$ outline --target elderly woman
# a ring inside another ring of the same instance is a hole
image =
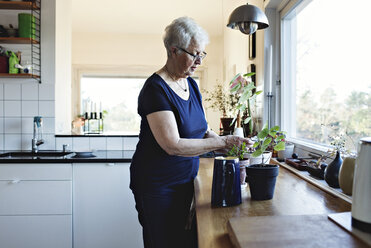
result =
[[[130,167],[131,175],[131,181],[130,186],[134,195],[140,223],[143,228],[143,235],[145,247],[191,247],[190,241],[195,240],[191,232],[185,230],[186,223],[194,193],[193,188],[193,181],[197,174],[199,163],[199,155],[215,150],[230,148],[234,145],[239,145],[243,142],[250,142],[250,140],[234,136],[225,136],[221,137],[212,131],[208,130],[202,103],[201,94],[195,81],[191,77],[206,55],[205,46],[208,42],[208,34],[190,18],[182,17],[175,20],[165,29],[164,42],[167,53],[167,60],[165,65],[147,79],[140,93],[138,100],[138,112],[141,117],[141,125],[138,144]]]

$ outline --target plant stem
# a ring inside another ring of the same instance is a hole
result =
[[[251,135],[253,131],[252,132],[253,126],[253,122],[252,117],[249,122],[249,128]],[[250,118],[251,116],[250,101],[251,100],[247,100],[248,104],[248,114]]]

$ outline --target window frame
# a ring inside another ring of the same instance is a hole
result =
[[[331,146],[326,144],[320,143],[313,141],[296,138],[296,98],[291,96],[296,95],[296,75],[291,72],[296,70],[296,64],[291,62],[296,58],[296,49],[292,49],[293,42],[291,41],[291,37],[295,37],[296,33],[293,35],[288,35],[295,31],[295,22],[288,22],[287,18],[292,18],[296,8],[305,8],[313,0],[283,0],[277,9],[280,23],[278,32],[278,38],[280,45],[280,51],[278,61],[280,61],[279,69],[281,74],[280,95],[280,101],[278,102],[280,113],[280,125],[282,129],[286,131],[288,136],[287,141],[294,143],[298,150],[306,154],[311,153],[325,155]]]
[[[71,116],[72,120],[81,114],[81,79],[83,76],[88,77],[127,77],[125,78],[136,77],[147,78],[163,66],[135,66],[131,65],[125,66],[101,65],[72,65],[71,103]],[[201,91],[203,85],[207,80],[207,68],[203,66],[199,66],[193,77],[197,77],[199,80],[199,87]]]

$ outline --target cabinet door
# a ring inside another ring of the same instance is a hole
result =
[[[72,226],[72,215],[42,215],[40,216],[34,215],[28,216],[0,216],[0,247],[9,248],[72,248],[72,234],[71,230]]]
[[[72,214],[72,185],[71,181],[4,181],[0,181],[0,215],[6,215],[47,214]]]
[[[104,247],[117,248],[128,247],[132,248],[139,247],[143,247],[141,226],[138,221],[134,198],[129,187],[129,163],[117,163],[113,164],[97,163],[93,164],[82,163],[80,164],[73,164],[73,180],[74,184],[73,199],[74,248],[99,248]]]

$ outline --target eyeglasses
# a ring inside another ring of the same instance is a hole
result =
[[[182,48],[178,47],[176,48],[184,52],[193,57],[193,61],[196,61],[198,59],[202,60],[206,57],[207,53],[206,52],[202,52],[199,54],[193,54],[189,52]]]

